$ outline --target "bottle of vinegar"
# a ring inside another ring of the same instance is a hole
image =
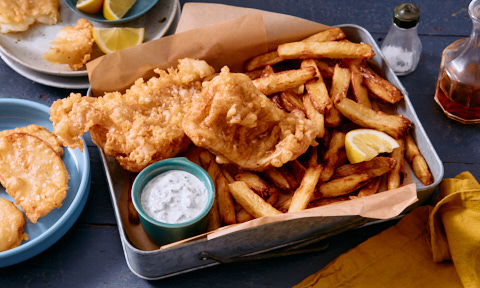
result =
[[[468,8],[468,12],[473,24],[473,28],[470,37],[458,40],[446,47],[442,54],[442,57],[435,95],[434,99],[442,109],[447,116],[462,123],[467,124],[480,123],[480,0],[472,0]]]

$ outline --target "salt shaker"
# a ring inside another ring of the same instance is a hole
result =
[[[416,68],[420,58],[422,47],[421,41],[418,36],[417,28],[420,17],[420,11],[418,7],[409,3],[404,3],[399,5],[394,9],[392,25],[381,47],[381,50],[386,60],[389,65],[397,75],[406,75],[414,71]]]

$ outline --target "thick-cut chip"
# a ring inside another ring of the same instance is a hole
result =
[[[327,150],[324,155],[323,159],[325,164],[324,165],[323,174],[322,172],[321,179],[323,182],[327,181],[331,178],[335,171],[335,167],[339,158],[341,149],[343,151],[345,147],[345,133],[340,131],[334,130]]]
[[[379,111],[375,111],[364,106],[352,100],[345,97],[337,97],[334,101],[334,105],[341,113],[344,116],[356,124],[362,127],[375,129],[384,132],[397,139],[404,137],[409,130],[412,123],[410,120],[401,115],[392,115]]]
[[[298,212],[307,208],[308,204],[313,196],[323,168],[320,164],[316,166],[311,166],[307,169],[300,185],[298,189],[294,192],[291,203],[289,207],[288,213],[293,213]]]
[[[27,241],[29,237],[24,231],[25,223],[25,219],[23,213],[11,202],[3,198],[0,198],[0,252],[12,249],[20,245],[22,241]]]
[[[254,57],[249,60],[245,63],[245,70],[247,71],[251,71],[270,65],[270,66],[278,63],[284,60],[283,58],[279,56],[277,51],[271,51],[273,52],[268,52]]]
[[[369,177],[367,174],[355,174],[344,177],[331,180],[331,181],[320,184],[318,189],[316,192],[313,200],[317,200],[322,197],[334,197],[344,195],[354,191],[358,189],[368,183]]]
[[[308,68],[300,69],[288,70],[280,72],[264,77],[258,78],[253,80],[254,85],[263,93],[266,95],[271,95],[288,89],[292,89],[297,87],[307,82],[315,77],[315,69],[311,67],[306,67]]]
[[[371,58],[375,55],[370,45],[361,43],[343,42],[337,41],[311,42],[302,41],[300,42],[292,42],[279,45],[277,50],[280,57],[287,59],[296,59],[319,58],[331,58],[335,59],[350,58]]]
[[[352,91],[356,101],[361,104],[369,108],[373,108],[368,94],[368,89],[363,85],[364,77],[360,70],[360,65],[362,60],[356,59],[348,62],[351,73],[351,81]]]
[[[24,211],[26,215],[32,223],[36,223],[38,218],[45,216],[55,208],[61,207],[62,203],[66,196],[69,175],[61,158],[47,143],[35,136],[24,133],[14,133],[0,138],[0,182],[6,189],[6,191]]]
[[[291,112],[295,110],[299,110],[303,111],[304,109],[302,100],[299,97],[292,89],[288,89],[288,90],[280,92],[280,97],[282,104],[286,111]]]
[[[316,61],[312,59],[306,59],[302,61],[301,66],[302,68],[312,66],[316,71],[316,80],[309,81],[304,85],[312,102],[314,106],[320,113],[325,114],[327,110],[331,109],[333,107],[333,103],[331,99],[327,88],[325,84],[322,76],[318,68]]]
[[[344,39],[346,36],[342,29],[338,27],[328,29],[315,34],[304,39],[302,41],[310,42],[313,41],[317,42],[332,41]]]
[[[52,132],[46,129],[45,127],[33,124],[23,127],[16,128],[11,130],[6,130],[0,131],[0,137],[6,136],[6,135],[14,133],[22,132],[26,133],[31,134],[38,137],[48,143],[55,151],[60,156],[62,156],[64,152],[64,147],[62,142],[59,137]]]
[[[404,176],[404,163],[405,143],[405,139],[398,139],[399,147],[394,149],[391,154],[391,157],[396,160],[396,164],[394,168],[390,171],[387,177],[387,190],[395,189],[399,187],[403,184]]]
[[[365,84],[371,92],[379,98],[386,102],[394,104],[403,99],[403,95],[400,90],[387,80],[378,75],[374,70],[369,67],[367,63],[363,62],[360,66],[360,71],[363,75]]]
[[[406,138],[405,145],[405,157],[412,167],[412,169],[417,178],[425,185],[429,185],[433,183],[433,178],[431,173],[429,170],[428,165],[425,160],[425,159],[420,151],[413,138],[409,133]]]
[[[245,182],[241,181],[236,181],[229,184],[230,191],[236,202],[240,204],[247,212],[256,218],[272,215],[279,214],[283,213],[276,209],[270,204],[264,200],[252,190],[248,186]]]
[[[303,104],[307,118],[313,121],[319,129],[319,133],[317,134],[317,138],[322,138],[325,134],[325,121],[324,114],[322,114],[316,109],[315,108],[312,102],[310,97],[308,95],[303,97]]]
[[[390,171],[394,168],[396,164],[396,160],[390,157],[378,156],[368,161],[365,161],[353,164],[346,164],[336,168],[334,176],[335,178],[348,176],[354,174],[360,174],[364,173],[369,175],[370,178],[374,178],[382,175]]]

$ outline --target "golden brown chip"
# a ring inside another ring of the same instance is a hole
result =
[[[16,128],[11,130],[6,130],[0,131],[0,138],[9,134],[21,132],[31,134],[47,142],[55,151],[59,156],[62,156],[64,152],[63,142],[52,132],[46,129],[45,127],[33,124],[23,127]]]
[[[22,241],[25,241],[29,239],[29,236],[24,232],[25,221],[23,213],[11,202],[5,199],[0,198],[0,252],[15,248],[20,245]]]
[[[24,211],[27,217],[32,223],[36,223],[37,219],[46,215],[55,208],[59,208],[64,200],[68,186],[68,173],[61,158],[51,147],[38,137],[25,133],[14,133],[0,138],[0,183],[5,187],[8,194],[15,199],[15,204],[19,205]]]

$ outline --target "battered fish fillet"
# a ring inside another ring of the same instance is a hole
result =
[[[315,138],[319,131],[312,121],[300,115],[285,112],[279,108],[268,98],[257,89],[247,75],[238,73],[230,73],[228,68],[224,67],[219,75],[204,84],[204,88],[201,94],[194,100],[183,121],[183,129],[195,145],[208,149],[217,156],[217,163],[233,163],[245,169],[261,171],[273,166],[278,167],[291,160],[295,159],[306,151],[310,145],[316,145]]]
[[[39,218],[45,216],[54,209],[61,207],[62,203],[66,196],[69,175],[60,156],[54,151],[52,147],[38,137],[25,133],[14,133],[0,138],[0,183],[4,186],[6,191],[24,211],[26,215],[32,223],[36,223]]]
[[[23,127],[16,128],[11,130],[6,130],[0,131],[0,137],[6,136],[6,135],[14,133],[22,132],[30,134],[36,136],[41,139],[48,143],[55,151],[59,156],[63,156],[64,150],[63,144],[60,140],[53,132],[47,130],[45,127],[33,124]]]
[[[25,220],[23,213],[11,202],[5,199],[0,198],[0,252],[15,248],[20,245],[22,241],[27,241],[30,237],[24,232]]]
[[[49,25],[53,25],[57,23],[59,19],[59,0],[0,0],[0,32],[3,33],[26,31],[30,26],[36,22]]]
[[[91,58],[92,49],[94,41],[92,32],[93,26],[86,18],[80,18],[74,27],[70,25],[62,28],[56,37],[54,41],[51,42],[52,46],[43,54],[43,59],[53,64],[66,64],[74,71],[81,69]]]
[[[61,138],[67,147],[83,149],[83,141],[78,137],[89,131],[95,144],[103,149],[106,155],[115,157],[121,166],[125,169],[132,172],[139,172],[148,165],[163,159],[173,157],[188,148],[190,141],[183,131],[181,124],[185,111],[191,104],[192,99],[201,91],[201,80],[213,74],[215,70],[204,61],[189,59],[181,59],[179,63],[177,69],[155,70],[159,77],[154,77],[145,82],[141,79],[137,80],[134,85],[123,94],[118,92],[106,93],[101,97],[83,97],[79,94],[72,94],[66,98],[55,101],[51,107],[50,112],[55,134]]]

